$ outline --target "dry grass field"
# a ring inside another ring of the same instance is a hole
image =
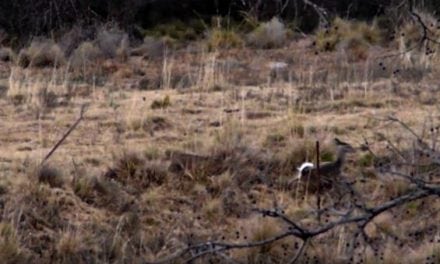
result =
[[[358,42],[355,35],[347,37],[336,32],[333,36],[349,39],[340,45],[327,39],[332,32],[319,32],[314,36],[290,36],[271,48],[242,45],[232,34],[218,33],[221,37],[178,45],[167,40],[161,41],[146,40],[142,47],[127,48],[122,40],[112,56],[98,56],[93,44],[87,43],[73,52],[71,57],[56,54],[61,52],[55,43],[31,44],[28,50],[0,63],[0,258],[2,263],[145,263],[157,261],[198,243],[210,241],[239,244],[263,241],[286,231],[288,227],[279,218],[257,213],[255,209],[275,209],[304,227],[311,228],[334,221],[339,215],[333,211],[345,210],[343,204],[323,213],[319,224],[316,219],[316,194],[299,191],[289,183],[297,174],[297,167],[304,161],[315,162],[315,142],[319,140],[322,163],[336,159],[335,137],[351,144],[357,151],[349,155],[340,178],[351,182],[367,206],[376,206],[405,193],[415,186],[387,172],[388,167],[407,172],[399,162],[401,157],[411,154],[417,138],[397,122],[390,121],[389,117],[396,117],[435,147],[440,123],[440,61],[436,52],[412,51],[399,56],[399,39],[386,44]],[[383,212],[365,226],[363,235],[356,235],[356,224],[340,225],[314,238],[296,261],[300,263],[440,263],[440,205],[437,194]],[[165,263],[290,263],[301,247],[301,240],[292,236],[258,247],[247,247],[215,252],[190,261],[201,252],[199,248],[172,259],[165,259]],[[439,166],[432,157],[416,157],[421,170],[430,171],[433,184],[439,184]],[[84,117],[43,166],[38,165],[79,117],[81,106],[85,106]],[[335,205],[337,190],[322,192],[322,206]],[[349,30],[364,30],[366,25],[355,25]],[[335,21],[339,28],[346,26],[343,21]],[[366,140],[372,153],[365,149]]]

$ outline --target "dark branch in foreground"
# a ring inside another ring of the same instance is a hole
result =
[[[153,264],[166,263],[176,259],[184,257],[184,255],[190,252],[198,252],[196,254],[185,261],[187,263],[207,255],[234,249],[250,248],[263,246],[288,237],[293,237],[300,238],[304,243],[297,254],[294,258],[291,263],[295,263],[299,258],[307,244],[310,240],[319,235],[327,232],[339,226],[355,223],[359,223],[363,228],[375,218],[382,213],[391,209],[419,199],[434,195],[440,195],[440,186],[433,188],[428,188],[421,190],[417,189],[393,199],[373,208],[365,208],[365,211],[355,216],[348,214],[336,221],[324,225],[312,230],[303,229],[299,225],[282,213],[277,210],[256,210],[263,215],[280,219],[289,226],[289,230],[273,237],[265,240],[255,242],[243,243],[224,243],[211,241],[188,247],[170,256],[160,260],[147,262]]]

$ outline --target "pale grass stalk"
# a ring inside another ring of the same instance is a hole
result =
[[[222,90],[221,95],[220,101],[221,106],[219,110],[220,110],[220,126],[223,126],[224,121],[224,117],[225,101],[225,92],[223,91]]]
[[[93,96],[92,96],[94,101],[96,101],[97,100],[96,96],[97,98],[96,87],[96,76],[97,75],[93,74],[92,81],[92,90]]]
[[[345,226],[342,226],[339,231],[339,235],[337,247],[337,252],[336,250],[337,256],[340,256],[344,254],[344,250],[346,243],[346,237]]]
[[[196,87],[201,91],[207,88],[211,88],[212,87],[217,83],[217,79],[216,75],[220,76],[220,74],[215,72],[216,66],[217,56],[218,56],[217,52],[214,52],[206,56],[204,52],[203,51],[201,61],[203,61],[203,65],[200,68],[197,80]]]
[[[145,120],[143,119],[143,115],[139,116],[139,112],[142,114],[144,114],[148,113],[148,109],[146,106],[145,109],[141,109],[139,110],[141,111],[137,111],[138,107],[138,103],[139,101],[138,96],[134,95],[132,95],[131,102],[130,106],[127,112],[126,111],[125,120],[126,124],[131,128],[132,124],[136,121],[137,118],[140,118],[141,122],[140,126],[142,127],[143,123]]]
[[[116,227],[115,233],[112,240],[112,248],[115,248],[117,245],[117,241],[122,237],[121,235],[123,224],[124,220],[125,222],[125,217],[123,216],[122,215],[119,219],[118,223]]]
[[[369,85],[369,78],[370,72],[369,74],[370,66],[370,60],[368,57],[367,60],[365,62],[364,79],[364,83],[363,81],[362,85],[364,89],[364,98],[367,98]]]
[[[162,81],[161,88],[164,89],[170,89],[171,87],[172,72],[173,70],[174,65],[174,61],[173,57],[168,57],[168,52],[166,49],[163,61],[162,74]]]
[[[293,84],[292,77],[291,73],[289,71],[289,81],[288,86],[289,98],[288,111],[288,115],[292,114],[293,110],[292,108],[294,107],[295,103],[294,88]]]
[[[241,105],[241,125],[244,126],[246,116],[245,103],[245,98],[246,94],[243,88],[240,93]]]
[[[215,52],[208,57],[208,60],[206,64],[205,63],[204,72],[203,83],[205,88],[209,88],[215,85],[216,81],[215,71],[215,67],[217,56],[217,55]]]
[[[68,93],[68,89],[70,77],[70,71],[71,65],[69,60],[65,68],[63,81],[62,83],[63,91],[66,95]]]
[[[311,86],[314,84],[313,81],[314,68],[314,65],[316,61],[316,59],[312,61],[314,62],[309,66],[308,71],[308,85]]]
[[[44,142],[43,134],[43,130],[42,126],[41,115],[38,115],[38,130],[39,140],[41,147],[39,149],[38,153],[39,159],[37,160],[43,160],[44,155],[43,151],[44,149],[44,145],[43,140]]]

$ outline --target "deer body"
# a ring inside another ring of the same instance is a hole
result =
[[[307,162],[302,164],[298,169],[298,176],[296,180],[304,184],[308,192],[315,192],[319,189],[323,190],[332,188],[334,182],[338,181],[338,177],[340,176],[342,168],[345,162],[345,158],[347,153],[354,152],[354,149],[348,144],[338,140],[339,139],[335,139],[335,143],[338,149],[337,155],[337,159],[332,162],[327,162],[320,165],[319,172],[317,169],[312,163]]]

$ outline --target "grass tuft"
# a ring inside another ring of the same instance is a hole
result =
[[[171,107],[171,100],[169,95],[167,95],[162,99],[155,100],[150,104],[151,109],[164,109],[169,107],[170,105]]]

